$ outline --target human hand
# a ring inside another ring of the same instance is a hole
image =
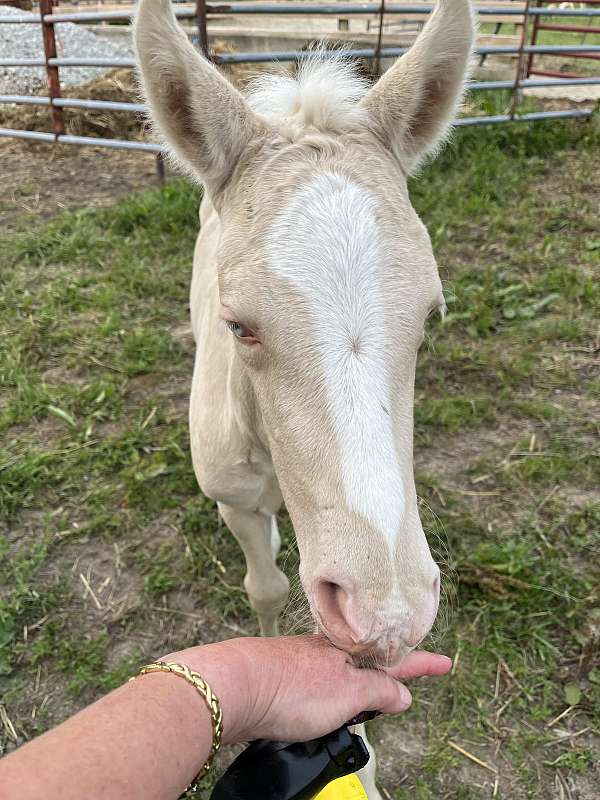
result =
[[[443,675],[449,671],[452,662],[444,656],[422,651],[412,652],[396,666],[384,671],[354,667],[348,654],[333,647],[325,637],[318,635],[271,638],[241,638],[193,648],[167,656],[163,660],[179,661],[198,671],[212,687],[222,704],[224,719],[224,740],[229,743],[263,738],[282,741],[306,741],[329,733],[362,711],[376,710],[385,713],[398,713],[407,709],[411,702],[410,691],[398,681],[428,675]]]

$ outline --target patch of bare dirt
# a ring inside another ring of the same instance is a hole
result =
[[[177,510],[165,512],[142,529],[128,534],[124,518],[123,535],[116,538],[88,537],[72,515],[67,528],[56,531],[51,554],[36,580],[39,589],[60,584],[69,595],[68,607],[52,613],[38,622],[27,635],[26,646],[34,646],[36,638],[46,626],[62,620],[61,639],[73,639],[83,644],[107,633],[111,639],[107,660],[108,667],[117,667],[127,659],[154,658],[187,647],[256,632],[227,623],[215,608],[206,602],[206,586],[200,582],[193,593],[178,587],[157,600],[144,591],[144,572],[139,559],[167,547],[176,559],[185,559],[186,542],[180,534]],[[50,677],[41,667],[34,685],[26,686],[10,706],[14,720],[35,718],[45,727],[57,724],[94,698],[94,693],[86,690],[83,696],[75,696],[66,689],[72,677],[53,670]],[[26,525],[13,532],[19,547],[40,537],[44,529],[36,514],[31,514]],[[222,764],[226,764],[232,755],[224,754]],[[19,733],[25,736],[27,732],[19,727]]]
[[[21,452],[37,444],[42,443],[46,446],[54,441],[58,443],[65,431],[65,423],[52,416],[47,416],[32,423],[12,425],[5,434],[4,443],[8,446],[18,445],[18,452]]]
[[[516,442],[531,434],[535,428],[531,420],[506,418],[500,420],[495,426],[470,430],[462,434],[444,434],[437,431],[434,445],[426,448],[415,447],[415,472],[434,477],[435,483],[433,492],[438,502],[446,509],[447,503],[444,491],[459,495],[473,517],[481,520],[483,526],[510,530],[515,523],[514,510],[507,505],[498,503],[501,492],[496,487],[492,474],[469,475],[473,467],[480,462],[487,462],[499,466],[507,457]],[[424,524],[428,517],[426,510],[423,514]]]
[[[580,206],[582,200],[589,203],[590,210],[597,207],[600,196],[600,184],[598,180],[599,165],[583,151],[573,150],[565,150],[560,153],[560,157],[547,162],[547,168],[537,175],[532,176],[532,191],[549,203],[554,204],[559,200],[574,197]],[[590,125],[597,124],[597,121],[590,121]],[[577,181],[573,180],[573,175],[577,175]]]
[[[479,517],[497,529],[514,527],[519,510],[501,496],[501,491],[495,487],[493,470],[509,469],[514,460],[513,450],[518,442],[528,441],[534,457],[543,450],[547,440],[564,435],[562,422],[543,422],[526,417],[500,415],[494,425],[471,430],[462,434],[436,432],[434,445],[427,447],[415,446],[415,472],[433,476],[441,488],[433,491],[441,505],[445,507],[444,488],[459,495],[474,517]],[[596,419],[600,413],[600,405],[595,398],[561,388],[553,391],[553,403],[557,408],[576,411],[581,418]],[[582,508],[597,498],[597,492],[565,483],[550,489],[553,499],[562,499],[575,508]],[[527,486],[521,486],[519,502],[524,513],[544,502],[545,497],[536,495],[532,489],[527,497]],[[579,431],[579,441],[589,438],[589,448],[597,447],[597,438],[591,434],[587,437]],[[491,464],[491,470],[483,470],[478,474],[471,474],[474,466],[480,463]],[[563,353],[560,360],[570,362],[571,354]]]
[[[173,377],[166,381],[162,380],[156,374],[147,374],[132,378],[127,382],[126,397],[131,404],[137,404],[144,401],[148,396],[164,398],[167,402],[165,414],[168,421],[183,420],[187,419],[193,365],[191,362],[188,376]]]
[[[579,774],[572,772],[566,779],[561,776],[559,781],[561,786],[556,787],[560,789],[565,784],[570,790],[570,795],[559,791],[555,797],[559,798],[571,796],[575,800],[597,800],[600,786],[600,761],[599,759],[586,774]]]
[[[369,725],[369,738],[377,753],[378,780],[390,794],[405,785],[412,786],[427,767],[429,734],[426,721],[413,719],[408,711],[405,720],[380,718]],[[436,775],[439,799],[456,796],[453,792],[458,785],[479,791],[481,797],[492,797],[496,780],[494,773],[462,756],[448,746],[449,752],[455,757],[452,765],[439,770]],[[501,796],[516,800],[525,800],[527,793],[518,787],[509,772],[504,772],[498,780],[498,788],[504,789]],[[483,746],[479,743],[463,741],[464,749],[489,765],[497,764],[497,756],[492,747]]]
[[[460,741],[449,740],[443,765],[436,769],[430,759],[428,726],[426,720],[412,719],[410,709],[403,718],[397,719],[382,717],[369,724],[369,740],[376,750],[378,782],[383,786],[386,798],[405,785],[414,785],[425,772],[430,774],[434,768],[438,800],[458,797],[456,791],[457,785],[469,790],[467,797],[502,797],[512,800],[528,800],[532,795],[514,767],[510,746],[510,728],[500,728],[497,736],[490,736],[487,741],[474,741],[466,729]],[[545,773],[546,781],[538,786],[537,800],[597,800],[600,770],[597,764],[583,775],[571,770],[566,778],[558,767],[554,773]],[[591,735],[585,743],[597,754],[599,741],[597,735]],[[539,765],[532,760],[528,766],[539,773]]]
[[[0,140],[0,181],[4,193],[0,201],[0,225],[7,229],[24,227],[27,223],[50,217],[65,209],[105,206],[113,204],[115,200],[134,191],[158,186],[155,156],[149,153],[116,150],[100,147],[77,147],[66,145],[34,144],[12,139]]]

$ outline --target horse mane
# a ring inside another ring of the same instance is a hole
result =
[[[254,111],[275,124],[291,125],[295,128],[315,128],[319,131],[329,133],[341,133],[363,127],[367,118],[367,112],[359,104],[360,99],[365,95],[369,87],[369,81],[358,73],[356,63],[351,62],[343,51],[333,52],[318,48],[305,60],[299,64],[295,75],[283,74],[268,74],[256,77],[247,85],[247,100]]]

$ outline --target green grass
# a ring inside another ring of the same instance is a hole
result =
[[[494,776],[451,749],[450,740],[499,769],[499,797],[555,797],[555,779],[597,781],[598,750],[592,733],[600,724],[600,659],[597,648],[600,505],[597,498],[599,385],[595,368],[600,302],[600,255],[595,194],[600,138],[597,124],[561,123],[460,130],[441,158],[410,183],[413,202],[431,231],[449,306],[446,320],[432,320],[418,363],[415,421],[418,488],[423,522],[444,571],[446,599],[431,643],[456,659],[452,677],[413,685],[415,705],[402,719],[374,722],[372,738],[388,741],[383,782],[394,799],[445,797],[460,800],[490,797]],[[2,312],[0,380],[7,390],[0,406],[0,696],[20,738],[28,738],[127,678],[139,662],[196,642],[257,629],[242,587],[244,568],[235,540],[219,522],[213,505],[199,495],[191,467],[186,416],[193,352],[180,331],[187,318],[188,286],[200,195],[179,181],[120,201],[107,209],[66,213],[33,229],[0,235]],[[293,580],[298,565],[288,518],[281,514],[285,567]],[[418,744],[399,763],[394,748],[399,736]],[[481,96],[480,110],[498,111],[507,98]],[[574,708],[556,725],[547,725],[572,704]],[[570,741],[559,734],[592,729]]]

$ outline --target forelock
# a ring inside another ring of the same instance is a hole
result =
[[[253,110],[279,127],[290,136],[311,128],[326,133],[338,134],[359,129],[367,123],[367,113],[358,103],[366,93],[369,86],[368,80],[358,74],[356,65],[348,60],[342,51],[332,54],[319,49],[301,63],[295,76],[287,74],[271,74],[257,77],[248,85],[247,98]]]

